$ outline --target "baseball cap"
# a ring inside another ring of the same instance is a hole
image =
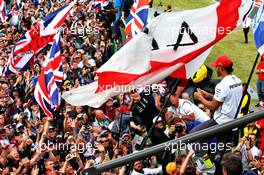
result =
[[[69,80],[65,80],[63,85],[65,86],[71,83]]]
[[[122,136],[122,138],[129,137],[130,139],[130,134],[128,133],[124,133]]]
[[[95,66],[96,66],[95,60],[93,59],[89,59],[88,61],[88,65],[89,64],[94,67]]]
[[[54,125],[50,125],[49,127],[49,131],[51,129],[55,129],[55,126]]]
[[[170,175],[174,174],[173,173],[176,169],[176,163],[175,162],[171,162],[167,164],[166,168],[166,172]]]
[[[227,67],[231,66],[233,62],[232,61],[228,56],[224,55],[220,56],[215,60],[215,61],[211,63],[211,66],[215,67],[218,66]]]
[[[157,116],[153,118],[152,122],[155,123],[156,119],[157,121],[158,122],[162,121],[162,118],[158,116]],[[157,118],[158,118],[158,119],[157,120]]]
[[[21,126],[25,126],[21,123],[19,123],[16,125],[16,129],[20,128]]]

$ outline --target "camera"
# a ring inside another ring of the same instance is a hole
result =
[[[177,124],[176,126],[175,124],[175,131],[179,133],[183,132],[183,126],[181,124]]]

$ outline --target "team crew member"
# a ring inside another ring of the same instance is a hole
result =
[[[196,106],[196,105],[189,101],[184,99],[179,99],[176,94],[172,94],[170,97],[170,101],[173,106],[168,109],[170,111],[171,111],[179,116],[179,118],[183,119],[185,121],[194,121],[204,122],[211,119],[210,118],[205,112],[204,112]]]

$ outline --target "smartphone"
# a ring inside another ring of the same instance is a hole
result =
[[[254,159],[257,160],[259,159],[259,156],[254,156]]]
[[[69,163],[72,167],[74,170],[78,170],[79,168],[78,162],[76,156],[70,160]]]

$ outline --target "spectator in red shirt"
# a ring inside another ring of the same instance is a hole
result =
[[[256,71],[258,75],[257,86],[257,90],[259,101],[260,101],[259,104],[261,107],[264,107],[264,60],[262,57],[261,60],[256,69]]]

